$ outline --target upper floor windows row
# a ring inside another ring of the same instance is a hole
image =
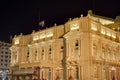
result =
[[[51,32],[44,33],[36,34],[33,35],[33,40],[36,41],[37,40],[46,38],[51,37],[53,36],[53,32],[49,31]]]
[[[115,31],[109,29],[102,26],[101,25],[101,29],[99,30],[98,29],[97,23],[91,23],[91,30],[95,31],[100,31],[101,34],[109,36],[109,37],[116,38],[117,34]]]
[[[106,28],[101,28],[101,34],[106,35],[113,38],[116,38],[117,35],[116,32],[110,30],[104,29]]]

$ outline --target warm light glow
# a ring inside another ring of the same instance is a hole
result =
[[[112,67],[111,70],[116,70],[116,68],[114,67]]]
[[[41,34],[40,35],[40,39],[42,39],[46,37],[45,33]]]
[[[112,33],[112,38],[116,38],[116,34],[114,33]]]
[[[34,35],[33,38],[34,42],[35,41],[39,39],[38,35]]]
[[[105,29],[101,29],[101,33],[104,34],[105,34]]]
[[[15,44],[19,44],[19,38],[16,38],[15,40]]]
[[[71,23],[70,28],[72,30],[80,29],[79,28],[79,23],[77,22],[73,22],[75,23]]]
[[[114,23],[113,21],[102,19],[99,20],[101,24],[106,25]]]
[[[53,35],[53,33],[52,32],[48,32],[46,35],[46,37],[52,37]]]
[[[100,21],[101,24],[106,25],[114,23],[114,21],[104,19],[91,16],[90,17],[91,19],[95,21]]]
[[[91,29],[95,31],[97,31],[97,25],[93,23],[91,23]]]
[[[52,37],[53,35],[53,33],[51,32],[47,32],[46,34],[44,33],[37,35],[39,34],[34,35],[33,38],[34,41],[48,37]]]
[[[107,31],[106,35],[109,36],[111,36],[111,32],[109,31]]]

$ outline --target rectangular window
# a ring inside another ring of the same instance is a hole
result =
[[[79,80],[79,70],[77,66],[76,69],[75,76],[76,80]]]
[[[102,57],[104,60],[105,56],[105,48],[106,47],[102,46]]]
[[[3,62],[3,59],[1,59],[1,62]]]
[[[91,23],[91,29],[95,31],[97,31],[97,24],[95,23]]]
[[[44,39],[46,37],[45,33],[41,34],[40,35],[40,39]]]
[[[48,76],[48,80],[51,80],[51,76],[52,72],[51,74],[51,69],[49,68]]]
[[[8,54],[8,52],[5,52],[5,54]]]
[[[8,58],[8,56],[5,56],[5,58]]]
[[[46,79],[45,78],[44,74],[45,72],[43,68],[42,69],[42,80]]]
[[[47,32],[46,35],[46,37],[52,37],[53,36],[53,32]]]
[[[35,41],[39,39],[39,36],[36,34],[37,35],[33,35],[33,40]]]
[[[4,66],[7,66],[7,64],[4,64]]]
[[[48,59],[51,60],[52,58],[52,50],[51,45],[49,48],[49,52]]]
[[[3,55],[0,56],[3,57]]]
[[[35,60],[38,60],[38,51],[39,50],[35,49]]]
[[[98,76],[98,70],[97,66],[94,66],[94,78],[96,78],[97,80]]]
[[[30,53],[28,51],[27,55],[27,59],[25,60],[29,61],[30,59]]]
[[[80,42],[77,40],[76,39],[75,46],[75,56],[79,56],[80,54]]]
[[[107,36],[111,36],[111,32],[107,30],[106,34]]]
[[[8,60],[5,60],[6,63]]]
[[[92,56],[95,57],[97,57],[97,46],[94,42],[93,45],[93,52]]]
[[[44,60],[44,56],[45,56],[44,52],[44,48],[42,46],[41,55],[41,59]]]
[[[19,44],[19,38],[16,38],[15,40],[15,44]]]
[[[105,35],[106,33],[106,32],[104,28],[102,28],[101,31],[101,33]]]
[[[116,33],[112,33],[112,38],[116,38]]]

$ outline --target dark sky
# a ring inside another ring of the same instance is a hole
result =
[[[1,0],[0,3],[0,41],[3,41],[8,42],[9,40],[10,35],[14,35],[12,36],[16,35],[14,34],[19,35],[20,33],[27,34],[32,33],[33,30],[37,30],[41,28],[42,27],[38,26],[38,22],[44,20],[45,22],[45,26],[48,27],[54,25],[54,23],[61,24],[65,23],[70,18],[72,18],[79,17],[81,13],[82,14],[86,15],[88,10],[92,9],[94,13],[99,15],[109,17],[114,18],[119,15],[120,15],[120,2],[116,0],[22,0],[24,1],[20,0]]]

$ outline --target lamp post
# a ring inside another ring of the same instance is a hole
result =
[[[6,73],[5,72],[1,72],[1,74],[2,80],[5,80],[6,78]]]

